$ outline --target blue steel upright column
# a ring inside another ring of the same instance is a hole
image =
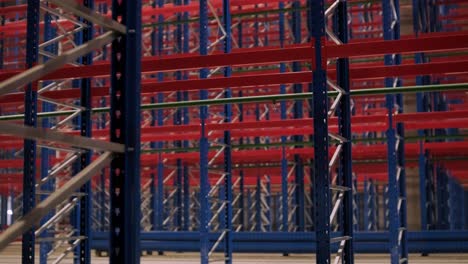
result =
[[[161,152],[159,152],[158,155],[157,178],[157,201],[156,230],[163,230],[164,196],[164,165]],[[158,17],[157,47],[158,53],[159,56],[163,56],[164,46],[164,29],[163,25],[164,21],[164,17],[161,13]],[[164,113],[162,109],[158,109],[157,114],[158,126],[164,126]],[[158,103],[162,103],[164,100],[164,93],[158,93]],[[160,72],[157,75],[158,82],[162,82],[164,78],[164,73]],[[162,150],[164,142],[160,141],[156,143],[158,150]],[[164,5],[164,0],[158,0],[158,8],[162,8]],[[161,254],[163,252],[158,252]]]
[[[112,44],[111,107],[110,111],[111,123],[110,136],[112,142],[117,142],[125,145],[125,152],[115,156],[111,164],[110,192],[111,198],[110,263],[140,264],[140,141],[140,100],[141,92],[140,88],[141,68],[141,0],[112,0],[112,18],[116,20],[121,17],[121,21],[126,27],[126,35],[118,37]]]
[[[90,248],[90,244],[91,234],[90,230],[91,216],[92,212],[91,211],[92,202],[91,197],[91,183],[89,181],[81,187],[81,193],[87,194],[80,199],[79,211],[80,209],[79,235],[87,238],[80,241],[78,260],[74,263],[87,264],[91,263]],[[92,124],[91,115],[92,102],[91,91],[91,78],[86,78],[81,81],[81,98],[80,102],[83,109],[81,113],[80,135],[84,137],[91,137]],[[92,23],[85,20],[83,21],[88,27],[83,29],[83,44],[91,40],[92,40],[94,31]],[[91,160],[92,152],[88,151],[81,154],[80,159],[80,164],[81,170],[88,166]],[[82,57],[82,65],[91,65],[93,58],[92,52]],[[84,0],[83,5],[91,9],[94,9],[94,0]]]
[[[304,231],[305,225],[305,215],[304,211],[305,207],[304,180],[304,170],[303,161],[299,155],[294,155],[295,169],[295,185],[294,200],[296,205],[295,214],[295,224],[297,227],[297,231]],[[302,40],[301,16],[300,1],[294,1],[292,4],[293,11],[291,21],[294,38],[294,44],[300,44]],[[294,119],[303,119],[303,103],[301,99],[294,102]],[[292,69],[295,73],[301,71],[301,62],[292,62]],[[297,83],[293,85],[294,93],[303,93],[303,88],[301,83]],[[301,143],[303,140],[303,136],[296,135],[298,136],[294,136],[294,141],[298,144],[294,148],[302,148]]]
[[[189,172],[190,168],[184,163],[183,184],[183,190],[184,198],[183,196],[184,221],[183,230],[188,231],[190,227],[190,183]],[[190,26],[188,22],[189,20],[189,13],[184,11],[183,18],[185,22],[183,26],[183,53],[189,53],[190,45]],[[184,125],[188,125],[190,122],[189,110],[186,106],[183,110],[183,119]],[[186,90],[183,94],[183,99],[188,102],[189,99],[189,94]],[[189,141],[185,140],[183,143],[183,148],[188,150],[189,146]],[[187,70],[184,74],[184,79],[188,79],[189,72],[188,74]],[[190,1],[188,0],[184,0],[184,5],[189,5]]]
[[[343,232],[343,237],[349,237],[349,240],[342,241],[344,244],[342,259],[342,263],[350,264],[354,263],[353,240],[353,178],[352,173],[351,136],[351,104],[350,91],[349,68],[349,59],[345,58],[339,58],[336,63],[337,75],[337,84],[344,91],[337,110],[338,117],[339,133],[344,139],[342,143],[342,150],[339,161],[338,180],[337,184],[342,186],[347,189],[344,193],[342,208],[343,216],[340,227]],[[339,39],[344,44],[348,43],[348,28],[347,1],[340,1],[335,11],[334,20],[334,31]]]
[[[330,184],[328,162],[329,145],[328,132],[328,106],[326,73],[327,59],[324,54],[325,44],[325,29],[324,6],[324,0],[308,0],[309,11],[311,24],[311,39],[314,49],[314,60],[312,61],[313,79],[313,83],[314,123],[314,161],[315,171],[313,179],[314,201],[314,222],[316,237],[316,262],[323,264],[330,263]]]
[[[288,183],[287,179],[288,171],[288,163],[286,155],[286,150],[287,136],[281,136],[281,144],[282,142],[281,151],[281,205],[278,207],[281,208],[281,217],[280,229],[284,232],[288,232]],[[284,2],[279,2],[279,8],[281,12],[279,14],[279,33],[280,47],[284,49],[285,27],[285,21]],[[287,119],[287,106],[286,101],[280,101],[280,117],[283,121]],[[281,83],[280,88],[280,93],[285,95],[286,91],[286,85]],[[280,67],[280,72],[282,73],[286,72],[286,64],[281,62]]]
[[[225,263],[228,264],[232,263],[232,195],[233,192],[232,187],[232,164],[231,141],[231,135],[230,131],[224,131],[224,142],[225,146],[224,155],[224,167],[226,175],[224,179],[224,195],[223,200],[227,203],[225,207],[226,212],[224,215],[224,227],[226,234],[224,242],[224,253]],[[223,0],[223,26],[225,30],[224,47],[224,53],[230,53],[232,49],[231,34],[231,23],[230,0]],[[230,123],[232,118],[232,106],[227,103],[224,107],[225,120],[224,118],[224,123]],[[226,67],[224,70],[224,77],[231,77],[232,73],[231,67]],[[232,96],[231,88],[226,88],[225,93],[225,98],[231,98]]]
[[[36,195],[35,191],[36,161],[36,141],[26,139],[24,142],[24,163],[23,186],[23,215],[27,214],[35,205]],[[40,0],[28,0],[27,13],[27,29],[26,52],[26,67],[31,69],[38,61],[38,53],[40,4]],[[25,126],[37,127],[37,88],[35,84],[29,84],[25,89],[24,101],[25,113],[24,122]],[[22,264],[34,263],[35,253],[35,240],[34,229],[30,229],[22,235]]]
[[[406,189],[404,155],[404,137],[403,124],[396,124],[393,115],[396,113],[401,113],[403,108],[403,102],[401,95],[386,95],[386,104],[388,111],[388,128],[386,133],[388,148],[388,175],[389,183],[388,187],[390,224],[389,229],[389,244],[392,264],[403,263],[408,263],[408,258],[406,220]],[[382,0],[384,40],[395,40],[400,38],[400,25],[399,0]],[[401,64],[401,55],[394,54],[392,55],[385,55],[385,65],[396,65]],[[401,81],[397,78],[385,78],[385,87],[396,87],[401,85]]]
[[[42,264],[46,264],[48,258],[47,254],[52,248],[52,241],[48,241],[44,238],[50,238],[54,235],[46,230],[41,234],[41,238],[47,241],[41,241],[39,252],[40,252],[39,263]],[[52,150],[45,148],[41,148],[41,156],[40,175],[41,179],[47,178],[50,167],[50,161],[49,157],[52,157],[54,153]],[[53,39],[56,35],[56,31],[52,26],[52,16],[48,13],[44,13],[44,30],[43,34],[44,42]],[[54,179],[50,179],[39,187],[40,192],[46,193],[54,191],[55,183]],[[43,48],[51,54],[57,54],[58,44],[55,43]],[[54,111],[54,105],[47,102],[42,102],[42,111]],[[49,118],[43,118],[41,123],[43,128],[51,128],[51,123]],[[49,212],[49,214],[43,218],[40,222],[41,226],[47,222],[54,214],[54,212]],[[48,194],[41,194],[41,201],[47,198]],[[46,55],[42,58],[44,63],[50,59]],[[43,86],[47,86],[49,83],[44,81]]]
[[[208,117],[208,106],[200,106],[200,142],[199,146],[200,152],[200,217],[200,225],[199,229],[200,235],[200,246],[201,264],[207,264],[209,260],[208,258],[209,246],[208,234],[209,228],[208,223],[209,221],[210,209],[208,201],[208,193],[209,189],[208,180],[208,141],[206,127],[206,121]],[[208,55],[208,11],[207,0],[200,0],[199,5],[199,23],[200,45],[199,49],[200,55]],[[200,79],[206,79],[208,76],[208,69],[204,68],[200,70]],[[208,98],[208,92],[205,90],[200,90],[200,99],[204,100]]]
[[[174,226],[181,230],[182,228],[182,195],[183,197],[182,188],[182,183],[184,171],[182,164],[182,159],[178,158],[176,161],[176,176],[174,182],[174,187],[176,191],[174,202],[175,215],[173,220]],[[178,23],[174,32],[174,41],[176,42],[174,46],[174,53],[183,53],[183,42],[182,35],[183,31],[182,24],[182,14],[180,11],[177,15],[177,21]],[[174,125],[182,125],[182,109],[178,108],[173,111],[175,111],[173,121]],[[177,139],[174,143],[174,147],[178,149],[182,148],[182,141]],[[175,72],[175,76],[177,80],[183,80],[182,71]],[[177,91],[176,94],[177,101],[181,101],[183,100],[181,91]],[[176,0],[174,5],[182,5],[182,0]]]

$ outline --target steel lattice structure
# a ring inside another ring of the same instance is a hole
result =
[[[43,0],[0,0],[0,224],[0,250],[22,235],[22,263],[35,263],[35,243],[40,245],[39,263],[56,262],[74,256],[75,262],[90,263],[92,249],[109,252],[110,263],[139,263],[141,251],[199,251],[201,263],[233,261],[233,252],[316,253],[316,263],[354,263],[354,253],[390,252],[392,263],[408,263],[408,252],[428,253],[468,251],[468,212],[467,174],[468,140],[467,78],[468,62],[467,1],[461,0],[299,0],[295,1],[235,0],[134,0]],[[409,230],[408,206],[418,204],[408,196],[408,180],[419,179],[420,231]]]

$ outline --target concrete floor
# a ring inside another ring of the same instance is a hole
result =
[[[308,264],[315,263],[315,256],[310,254],[304,255],[291,255],[285,258],[280,254],[235,254],[233,263],[250,264],[276,264],[274,263]],[[163,256],[151,255],[142,256],[141,261],[142,264],[167,264],[184,263],[192,264],[199,263],[199,255],[195,253],[167,253]],[[410,263],[427,264],[459,264],[463,263],[468,264],[468,253],[464,254],[437,254],[426,257],[422,257],[416,254],[410,255]],[[21,262],[21,249],[20,244],[16,243],[15,244],[0,252],[0,264],[16,264]],[[388,255],[382,254],[358,254],[355,259],[355,263],[360,264],[379,264],[390,263]],[[92,264],[101,264],[108,263],[108,258],[104,257],[97,257],[93,252]],[[59,263],[69,264],[73,263],[72,258],[68,258]],[[220,255],[213,257],[213,259],[220,259]],[[49,263],[54,262],[51,258]],[[222,263],[220,261],[215,263]]]

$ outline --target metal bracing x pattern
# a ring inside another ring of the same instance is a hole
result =
[[[224,254],[220,260],[226,263],[232,263],[232,254],[233,208],[232,160],[231,157],[231,135],[229,131],[225,131],[221,147],[214,156],[208,161],[208,149],[210,144],[207,138],[212,132],[207,131],[205,125],[206,120],[209,118],[207,106],[200,106],[200,113],[201,128],[200,149],[200,223],[199,230],[201,234],[200,245],[201,263],[208,263],[213,260],[213,254],[220,244],[224,244],[223,248]],[[222,1],[223,15],[222,21],[217,15],[210,1],[200,1],[199,6],[199,20],[200,24],[199,47],[199,51],[200,55],[208,55],[221,40],[224,47],[224,53],[230,53],[232,48],[232,24],[230,12],[230,0]],[[210,188],[208,182],[208,169],[220,154],[224,154],[224,169],[215,185]],[[211,43],[208,42],[208,13],[209,9],[213,14],[215,21],[218,26],[221,36]],[[219,230],[219,236],[210,244],[208,240],[208,235],[211,228],[217,228],[212,225],[219,216],[221,216]],[[224,119],[218,122],[229,123],[232,121],[232,109],[230,104],[224,105]],[[200,79],[208,78],[221,68],[219,68],[209,71],[205,68],[200,70]],[[219,201],[214,200],[213,206],[208,205],[212,195],[217,188],[220,192]],[[229,98],[232,96],[230,88],[225,88],[219,95],[215,95],[215,98],[222,96]],[[232,73],[230,67],[224,67],[224,77],[230,77]],[[201,89],[200,94],[200,99],[207,99],[209,95],[207,91]],[[213,214],[208,212],[217,207]]]
[[[82,115],[81,133],[82,137],[69,136],[55,132],[34,129],[6,123],[2,125],[3,132],[26,138],[24,151],[25,155],[25,174],[24,194],[23,211],[24,217],[18,221],[2,234],[2,249],[18,235],[29,229],[23,237],[23,263],[34,263],[34,238],[69,213],[78,202],[77,198],[73,199],[48,220],[41,228],[34,232],[33,225],[63,201],[74,195],[73,191],[85,184],[83,191],[89,193],[89,179],[93,175],[110,161],[112,154],[107,152],[90,165],[90,152],[78,152],[72,155],[62,164],[58,164],[49,171],[45,170],[42,181],[36,186],[42,186],[53,178],[62,170],[76,159],[77,155],[81,155],[81,169],[75,177],[38,204],[38,208],[34,207],[35,194],[35,153],[36,145],[34,140],[38,139],[46,142],[50,141],[82,148],[109,150],[120,152],[124,150],[121,145],[102,142],[86,139],[90,134],[90,101],[90,84],[89,79],[83,81],[81,107],[77,113]],[[116,36],[113,32],[106,33],[101,37],[91,41],[92,36],[92,25],[83,20],[86,25],[84,40],[91,42],[77,47],[58,56],[52,56],[53,53],[41,52],[51,59],[41,65],[33,66],[38,61],[37,57],[39,53],[38,37],[39,33],[39,1],[28,1],[28,31],[27,60],[30,70],[13,77],[2,83],[2,93],[5,93],[37,79],[51,71],[71,62],[76,58],[86,55],[82,60],[82,64],[90,64],[92,59],[90,51],[106,43]],[[90,210],[89,195],[83,195],[80,202],[81,214],[79,232],[71,246],[53,262],[57,263],[76,248],[79,248],[77,259],[80,263],[90,263],[89,222]],[[69,2],[65,8],[72,12],[104,26],[121,32],[126,29],[118,23],[92,12],[92,2],[85,1],[84,6],[76,5]],[[26,90],[25,103],[26,108],[25,125],[36,126],[37,94],[47,89],[42,89],[38,92],[34,83],[29,85]],[[50,252],[43,252],[40,263],[45,263]],[[60,12],[56,13],[46,5],[41,5],[46,11],[64,16]],[[45,145],[44,147],[65,151],[66,148]],[[42,44],[45,49],[57,39]],[[49,39],[46,20],[45,40]],[[46,98],[40,99],[50,104],[55,102]],[[51,241],[41,237],[41,241]],[[69,236],[75,236],[72,231]],[[45,88],[50,90],[50,85]],[[72,117],[76,116],[75,112]]]
[[[352,159],[351,154],[351,106],[349,72],[349,60],[345,58],[337,60],[336,64],[337,70],[337,80],[335,85],[330,79],[327,79],[327,84],[339,93],[330,106],[327,114],[330,117],[336,114],[338,117],[338,134],[336,135],[329,132],[330,138],[338,142],[335,152],[332,156],[329,165],[330,172],[336,170],[337,174],[331,180],[331,190],[335,192],[335,202],[333,205],[330,218],[330,225],[336,216],[338,228],[342,233],[342,237],[332,239],[339,244],[337,255],[334,260],[334,264],[341,263],[354,263],[353,240],[353,183],[351,163]],[[338,45],[340,45],[348,43],[348,11],[346,1],[335,1],[325,12],[325,18],[331,17],[333,24],[333,32],[326,29],[327,36]]]

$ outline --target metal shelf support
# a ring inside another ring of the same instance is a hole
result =
[[[329,141],[328,134],[328,116],[327,111],[328,107],[326,74],[327,60],[323,53],[325,46],[325,20],[324,9],[325,1],[321,0],[316,1],[312,0],[308,0],[309,14],[312,42],[314,46],[315,55],[315,59],[312,63],[313,73],[313,83],[314,125],[314,146],[316,151],[314,153],[314,165],[315,167],[313,181],[314,203],[314,222],[316,237],[316,263],[330,263],[330,202],[331,198],[330,187],[330,178],[328,164]]]
[[[141,90],[140,86],[141,74],[141,13],[142,5],[141,0],[112,0],[112,19],[116,20],[120,17],[126,27],[126,34],[114,40],[112,44],[111,71],[111,107],[110,115],[111,119],[110,136],[112,142],[123,144],[125,148],[125,152],[116,156],[111,163],[110,190],[111,201],[110,232],[110,263],[140,264],[140,216],[141,212],[140,195],[140,124]]]

